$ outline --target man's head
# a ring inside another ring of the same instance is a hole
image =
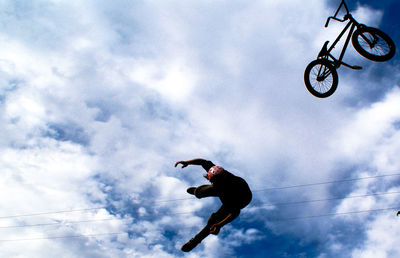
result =
[[[213,177],[223,173],[225,171],[223,167],[219,166],[214,166],[210,168],[207,174],[207,177],[206,177],[210,182]]]

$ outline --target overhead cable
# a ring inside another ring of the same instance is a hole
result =
[[[280,222],[293,220],[308,219],[327,217],[336,216],[349,215],[354,214],[374,212],[380,212],[390,210],[398,210],[400,207],[389,207],[391,208],[369,209],[370,210],[353,211],[337,213],[320,214],[314,215],[305,216],[297,217],[291,217],[279,219],[271,219],[270,221],[276,222]],[[102,236],[121,235],[128,234],[128,232],[112,232],[110,233],[102,233],[83,235],[74,235],[56,236],[42,237],[32,238],[10,239],[0,239],[0,242],[15,242],[23,241],[46,240],[58,239],[75,238],[90,238],[95,237]],[[193,226],[189,228],[194,228]]]
[[[388,174],[372,176],[346,179],[330,181],[295,185],[287,186],[275,187],[260,189],[253,190],[252,192],[259,192],[264,191],[279,190],[295,188],[308,187],[312,186],[321,185],[340,183],[363,180],[373,179],[387,177],[396,176],[400,176],[400,173],[396,173],[394,174]],[[0,219],[5,219],[23,217],[27,217],[53,214],[77,212],[86,211],[104,209],[108,208],[105,206],[98,207],[87,208],[67,210],[53,211],[33,213],[14,215],[5,216],[1,216]],[[178,201],[195,199],[193,196],[188,198],[169,199],[163,200],[154,200],[153,203],[158,203]]]
[[[270,203],[260,203],[256,206],[248,206],[254,209],[257,209],[269,206],[285,206],[301,204],[317,202],[321,202],[328,201],[348,199],[368,197],[375,196],[387,195],[396,194],[400,194],[400,190],[396,192],[392,192],[374,193],[362,195],[357,195],[342,197],[331,198],[321,199],[307,200],[292,202]],[[84,220],[72,221],[63,221],[48,223],[28,224],[22,225],[18,225],[0,226],[0,229],[15,228],[34,227],[47,226],[66,225],[73,224],[86,223],[107,221],[118,220],[123,220],[116,218],[107,218],[103,219]],[[188,212],[167,213],[162,216],[171,216],[188,214],[192,214],[192,211],[186,211]],[[145,216],[140,216],[135,219],[151,218],[157,215],[143,215]]]

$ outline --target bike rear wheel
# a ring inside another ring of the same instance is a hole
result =
[[[306,67],[304,75],[304,79],[306,87],[309,92],[316,97],[321,98],[325,98],[330,96],[334,93],[337,88],[338,82],[338,75],[336,69],[331,62],[326,59],[318,59],[313,61]]]
[[[366,58],[375,61],[380,62],[387,61],[393,57],[395,53],[395,45],[392,39],[386,34],[382,31],[378,29],[364,26],[359,28],[353,33],[352,38],[352,43],[357,52]]]

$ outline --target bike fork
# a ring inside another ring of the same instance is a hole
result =
[[[370,39],[365,36],[365,35],[361,33],[360,35],[364,40],[364,41],[368,43],[368,44],[371,49],[374,48],[378,41],[378,39],[375,35],[371,34],[373,35],[369,34],[373,37],[372,43]]]
[[[319,69],[319,71],[316,79],[317,79],[318,82],[322,82],[323,81],[329,76],[330,72],[330,71],[326,66],[322,65],[321,66]]]

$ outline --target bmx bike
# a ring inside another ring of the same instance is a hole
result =
[[[353,47],[359,54],[368,59],[373,61],[382,62],[390,60],[395,55],[395,45],[392,39],[386,34],[380,30],[357,22],[350,13],[344,0],[342,0],[340,5],[335,14],[327,19],[325,26],[327,28],[331,19],[341,22],[349,21],[331,46],[328,48],[329,41],[326,41],[318,55],[316,60],[313,61],[305,68],[304,79],[307,90],[316,97],[323,98],[331,96],[337,88],[338,82],[338,77],[337,70],[341,65],[356,70],[361,70],[363,67],[350,65],[342,61],[351,37]],[[347,37],[345,41],[339,57],[335,59],[331,52],[343,36],[349,30]],[[338,14],[342,7],[344,8],[346,13],[342,19],[337,18]]]

